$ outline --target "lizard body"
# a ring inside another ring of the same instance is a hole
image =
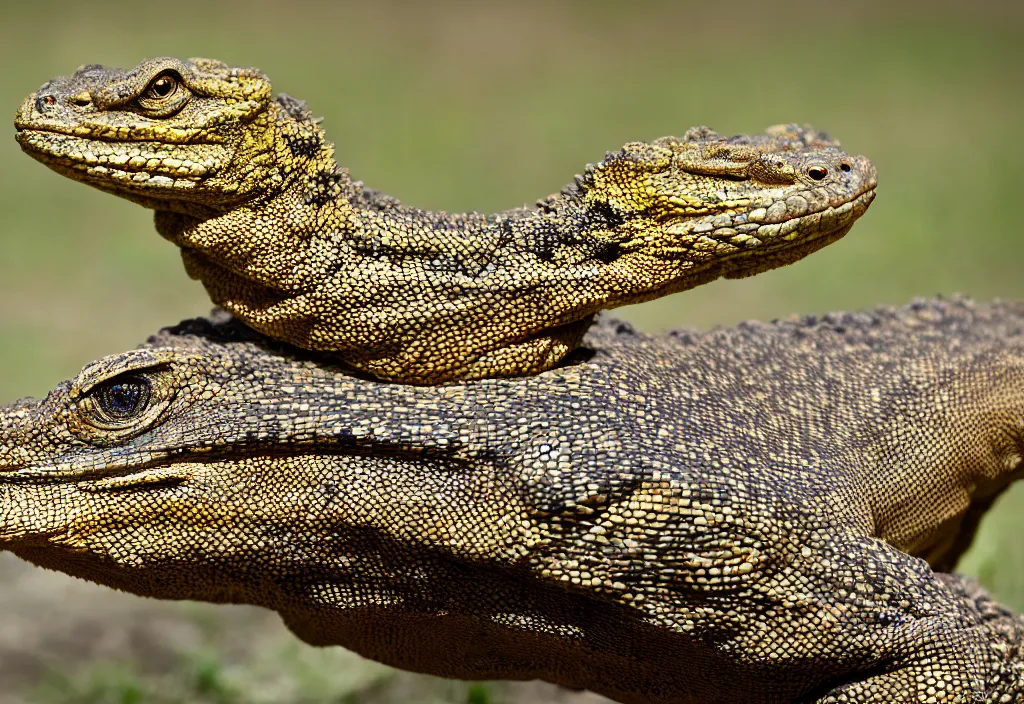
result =
[[[950,568],[969,543],[980,512],[1021,470],[1024,447],[1024,305],[923,301],[907,307],[652,337],[612,322],[596,325],[567,365],[534,376],[431,387],[386,384],[352,376],[319,356],[264,339],[234,321],[191,321],[161,333],[137,350],[101,359],[39,401],[26,399],[0,410],[0,547],[37,564],[139,594],[164,598],[253,603],[277,610],[296,634],[312,644],[339,644],[397,667],[458,678],[540,678],[634,703],[797,702],[1015,702],[1024,697],[1024,619],[996,604],[969,580],[935,570]]]
[[[158,232],[180,247],[188,274],[202,281],[214,301],[260,332],[303,348],[335,352],[349,365],[382,379],[427,385],[483,377],[525,375],[551,368],[577,346],[597,310],[651,299],[724,277],[747,276],[792,262],[843,236],[874,198],[876,171],[866,158],[848,155],[822,133],[792,125],[772,128],[763,136],[723,138],[703,127],[650,143],[631,142],[537,205],[490,215],[425,212],[363,187],[335,164],[332,147],[303,103],[286,96],[273,99],[269,80],[256,69],[233,68],[216,61],[160,58],[144,62],[131,71],[92,66],[49,82],[25,100],[15,121],[22,149],[58,172],[154,209]]]

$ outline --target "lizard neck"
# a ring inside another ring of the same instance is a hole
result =
[[[500,249],[511,248],[535,252],[542,258],[551,258],[555,246],[565,240],[561,233],[572,196],[555,195],[538,208],[524,208],[491,215],[475,213],[454,214],[411,207],[353,180],[347,169],[336,164],[333,147],[316,123],[297,108],[279,106],[271,152],[273,163],[285,165],[268,175],[266,185],[245,200],[182,209],[178,202],[156,211],[156,228],[161,235],[180,247],[191,275],[202,280],[213,266],[280,292],[292,293],[308,289],[312,282],[327,276],[346,260],[366,259],[387,260],[389,265],[412,260],[435,262],[464,274],[473,274],[486,267]]]

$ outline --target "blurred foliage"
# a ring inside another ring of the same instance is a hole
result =
[[[151,678],[140,672],[136,663],[130,661],[117,663],[102,662],[86,669],[74,677],[58,670],[50,671],[39,686],[29,692],[27,697],[30,703],[47,704],[175,704],[183,702],[198,704],[235,704],[242,701],[236,692],[223,682],[221,665],[216,659],[206,659],[172,670],[173,677]]]
[[[177,0],[173,3],[50,1],[44,6],[25,3],[5,7],[0,30],[0,101],[12,115],[21,98],[49,78],[88,62],[130,66],[148,55],[205,56],[262,67],[279,89],[307,100],[337,145],[339,160],[370,185],[424,208],[495,210],[512,207],[559,189],[587,164],[627,141],[681,133],[692,124],[707,124],[724,133],[759,131],[771,124],[798,120],[826,129],[851,151],[870,155],[880,171],[879,198],[847,238],[797,265],[742,281],[725,281],[620,312],[648,330],[905,302],[915,296],[961,291],[981,299],[1024,296],[1020,212],[1024,55],[1020,43],[1024,12],[1020,3],[894,2],[688,2],[347,3]],[[174,248],[158,238],[144,209],[56,176],[21,153],[11,138],[0,149],[0,362],[0,400],[41,394],[94,358],[138,344],[159,327],[208,310],[200,285],[186,279]],[[996,506],[964,566],[1017,608],[1024,607],[1024,492],[1011,492]],[[135,701],[155,686],[128,666],[76,679],[47,680],[52,701]],[[196,701],[230,701],[230,679],[217,668],[193,673]],[[470,690],[469,701],[488,701],[486,690]]]
[[[160,672],[146,672],[138,660],[103,661],[92,663],[71,675],[55,667],[47,671],[39,684],[26,693],[27,704],[241,704],[321,703],[326,704],[386,704],[405,701],[421,704],[498,704],[492,695],[492,686],[484,683],[465,683],[408,675],[396,676],[394,671],[337,649],[318,650],[290,643],[277,651],[273,664],[255,658],[241,665],[225,663],[215,652],[207,650],[180,654],[171,665]]]

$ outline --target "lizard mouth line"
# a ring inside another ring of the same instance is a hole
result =
[[[385,457],[427,462],[444,462],[450,472],[478,470],[480,463],[437,451],[419,452],[406,447],[374,444],[375,445],[325,444],[291,449],[264,447],[253,447],[247,452],[238,452],[238,446],[219,448],[219,452],[196,454],[164,455],[131,465],[109,466],[96,469],[78,469],[25,467],[0,469],[0,485],[21,484],[39,485],[67,483],[83,485],[83,489],[118,489],[140,487],[144,485],[178,483],[188,480],[198,468],[225,462],[237,463],[265,458],[272,459],[310,457]]]
[[[141,483],[147,475],[177,467],[182,468],[215,461],[215,458],[205,458],[198,462],[193,459],[180,459],[169,457],[162,457],[133,465],[112,466],[87,470],[65,469],[60,466],[49,468],[25,467],[14,467],[0,470],[0,484],[38,484],[75,483],[112,479],[128,479],[137,477]],[[186,472],[176,472],[182,479],[186,478]]]
[[[180,189],[193,188],[203,182],[200,176],[184,176],[176,174],[154,172],[142,170],[134,171],[111,164],[99,164],[93,165],[64,158],[50,156],[40,152],[31,152],[33,156],[53,170],[65,176],[72,177],[85,173],[90,180],[106,184],[115,181],[136,188],[163,189],[173,188]]]
[[[704,261],[698,261],[691,271],[699,271],[747,255],[760,255],[767,251],[780,251],[802,247],[827,239],[836,233],[847,231],[866,210],[875,197],[876,191],[874,186],[865,189],[842,204],[774,221],[763,221],[755,231],[739,232],[731,226],[704,233],[692,233],[685,235],[686,243],[661,248],[661,252],[668,258],[683,257],[692,260],[698,259],[693,255],[703,246],[709,250]]]
[[[176,141],[172,140],[123,139],[119,140],[79,136],[57,131],[30,129],[18,131],[15,138],[24,151],[55,170],[61,167],[92,175],[98,169],[95,175],[104,176],[103,169],[131,174],[159,171],[160,175],[193,181],[210,174],[216,167],[209,149],[220,147],[216,142],[199,140]],[[202,157],[196,160],[175,157],[168,149],[195,148],[202,150]],[[146,146],[146,150],[136,154],[125,150],[134,147]],[[170,164],[162,163],[170,159]]]
[[[20,124],[16,122],[16,140],[23,145],[27,141],[48,143],[47,138],[57,137],[65,139],[69,142],[87,145],[91,143],[98,143],[106,145],[137,144],[150,144],[163,145],[172,144],[176,146],[213,145],[219,145],[224,141],[209,133],[194,134],[184,139],[177,139],[169,135],[162,135],[158,138],[130,137],[122,137],[107,135],[84,135],[77,134],[70,128]]]
[[[202,163],[177,159],[168,164],[163,161],[171,155],[96,154],[90,148],[90,140],[62,135],[58,142],[47,139],[28,139],[39,135],[19,133],[18,140],[23,150],[53,170],[73,178],[81,178],[83,174],[91,181],[106,183],[116,182],[132,188],[167,189],[190,189],[202,183],[203,179],[211,175],[215,167],[210,159],[205,159]],[[161,144],[156,142],[146,142],[150,144]]]

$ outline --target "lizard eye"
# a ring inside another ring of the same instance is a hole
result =
[[[152,97],[158,99],[168,98],[177,88],[177,83],[170,75],[165,75],[158,78],[151,83],[147,90],[148,97]]]
[[[132,370],[102,381],[89,389],[74,401],[75,412],[70,419],[71,430],[81,439],[92,444],[111,445],[128,439],[153,427],[161,418],[176,394],[172,376],[166,368],[158,367],[142,371]]]
[[[188,101],[191,97],[191,93],[185,88],[179,76],[172,72],[165,72],[154,78],[136,100],[137,106],[149,117],[169,117],[179,111]]]
[[[115,379],[94,390],[98,407],[101,411],[112,419],[123,420],[133,417],[143,410],[148,402],[151,394],[151,383],[142,376],[129,376],[124,378]]]

